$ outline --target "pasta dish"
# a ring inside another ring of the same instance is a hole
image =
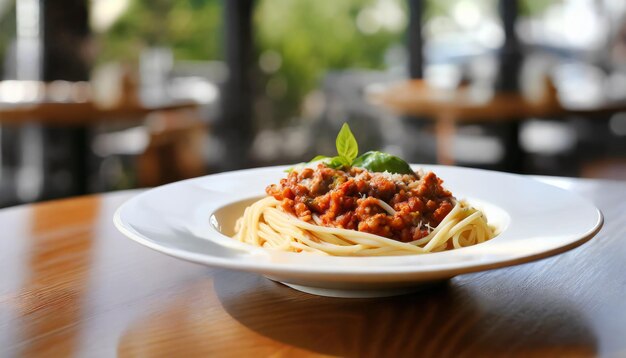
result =
[[[461,248],[486,241],[494,237],[494,229],[489,226],[483,213],[462,200],[458,200],[442,185],[443,181],[432,172],[415,172],[400,158],[382,152],[368,152],[357,158],[356,141],[345,124],[337,139],[338,156],[332,158],[318,156],[312,162],[293,167],[286,177],[266,188],[267,196],[257,201],[247,208],[241,218],[237,221],[235,239],[245,243],[270,249],[295,252],[305,252],[341,256],[370,256],[420,254]]]

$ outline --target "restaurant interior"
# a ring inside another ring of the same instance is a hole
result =
[[[346,121],[358,140],[361,152],[376,149],[395,154],[412,163],[456,165],[526,174],[626,180],[626,3],[622,0],[350,0],[339,1],[231,0],[0,0],[0,207],[93,193],[156,186],[192,177],[231,170],[308,161],[317,154],[334,155],[336,134]]]
[[[0,357],[626,357],[626,63],[626,0],[0,0]],[[292,167],[323,154],[325,165]]]

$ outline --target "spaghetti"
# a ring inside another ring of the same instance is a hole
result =
[[[320,163],[316,169],[308,168],[292,172],[277,185],[270,185],[266,191],[271,195],[259,200],[248,207],[236,225],[234,238],[245,243],[269,249],[296,252],[307,252],[339,256],[378,256],[420,254],[462,248],[487,241],[494,236],[494,230],[489,226],[483,213],[463,201],[458,201],[441,186],[442,181],[432,173],[421,175],[374,173],[358,168],[351,168],[345,171],[330,168]]]

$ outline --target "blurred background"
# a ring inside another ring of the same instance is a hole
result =
[[[339,1],[239,0],[0,0],[0,206],[106,191],[151,186],[220,171],[305,161],[317,154],[334,155],[334,137],[343,123],[349,122],[362,150],[379,149],[396,154],[411,162],[452,164],[520,173],[617,179],[626,180],[626,1],[620,0],[347,0]]]

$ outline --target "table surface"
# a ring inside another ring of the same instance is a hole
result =
[[[100,107],[92,102],[73,103],[53,102],[12,105],[0,104],[0,123],[16,125],[27,123],[37,123],[51,125],[92,125],[108,119],[137,121],[146,115],[155,112],[194,109],[198,108],[198,103],[191,101],[176,101],[178,102],[163,103],[158,105],[126,104],[109,107]]]
[[[446,90],[429,86],[424,80],[407,80],[383,86],[376,86],[369,92],[367,97],[372,103],[381,105],[399,114],[406,115],[431,117],[439,121],[444,120],[475,123],[480,122],[507,122],[521,118],[544,117],[554,118],[574,115],[588,117],[607,115],[626,110],[626,101],[603,99],[583,104],[561,104],[557,96],[556,89],[549,86],[546,90],[545,96],[534,101],[527,100],[521,93],[506,93],[482,94],[474,92],[468,87]]]
[[[31,122],[49,125],[76,125],[80,126],[89,125],[110,119],[130,121],[136,121],[148,114],[159,111],[174,111],[184,109],[195,109],[201,104],[190,99],[184,100],[180,99],[164,98],[151,104],[140,101],[136,85],[127,83],[121,89],[118,102],[107,105],[97,100],[94,94],[95,89],[91,83],[87,82],[51,81],[53,82],[8,80],[0,82],[0,123],[18,125]]]
[[[83,357],[140,356],[341,356],[626,356],[626,182],[596,181],[559,178],[540,178],[591,199],[605,214],[605,224],[599,234],[589,242],[562,255],[518,266],[458,276],[441,286],[424,292],[384,299],[345,299],[318,297],[299,292],[253,274],[204,267],[165,256],[126,239],[112,225],[112,215],[118,206],[137,192],[120,192],[0,209],[0,356],[79,356]]]

